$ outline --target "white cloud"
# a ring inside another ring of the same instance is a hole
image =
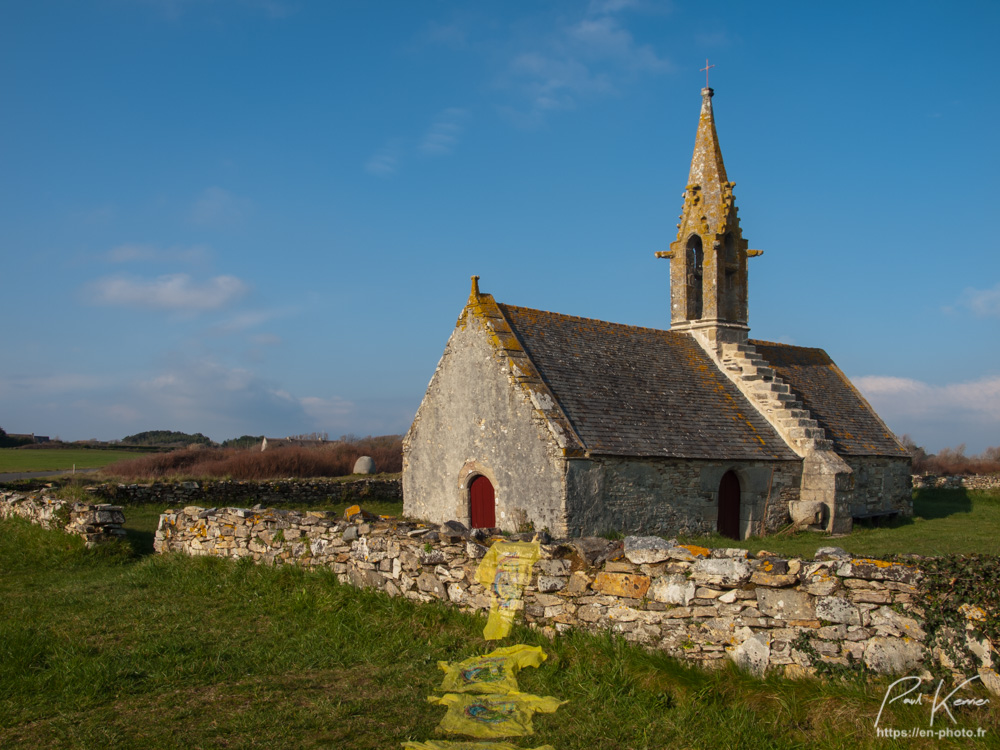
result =
[[[572,109],[586,98],[617,93],[623,85],[641,73],[662,73],[673,69],[673,64],[656,53],[652,46],[638,43],[616,14],[638,4],[624,0],[603,0],[591,3],[583,17],[561,25],[550,35],[513,55],[508,65],[506,78],[508,83],[521,89],[530,99],[530,112],[519,115],[523,122],[538,121],[547,111]]]
[[[199,311],[219,309],[226,306],[247,292],[248,285],[237,277],[222,275],[200,284],[195,282],[186,274],[170,274],[147,280],[118,276],[101,279],[93,283],[89,289],[90,299],[94,304],[138,308],[190,311]]]
[[[889,376],[863,376],[852,379],[854,383],[881,416],[898,434],[911,433],[919,444],[926,444],[934,450],[945,445],[956,445],[960,443],[991,445],[996,444],[1000,429],[1000,376],[988,376],[971,381],[933,385],[913,379]]]
[[[965,412],[989,420],[1000,419],[1000,376],[986,377],[973,381],[936,385],[932,385],[912,379],[888,376],[864,376],[854,379],[855,384],[869,399],[885,404],[894,411],[914,415]]]
[[[464,122],[468,116],[467,110],[455,107],[443,110],[436,118],[423,138],[419,148],[422,153],[433,156],[449,154],[454,148],[460,135],[464,128]]]
[[[242,220],[250,210],[251,202],[247,199],[238,197],[226,189],[217,186],[213,186],[205,189],[195,202],[189,213],[190,220],[195,224],[202,226],[213,226],[235,224]]]
[[[388,177],[394,174],[397,170],[399,158],[399,147],[397,142],[390,142],[384,146],[371,156],[365,165],[365,170],[371,174],[380,177]]]
[[[960,305],[969,309],[976,317],[1000,317],[1000,282],[990,289],[979,290],[972,288],[965,288]]]

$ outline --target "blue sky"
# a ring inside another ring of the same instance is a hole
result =
[[[705,60],[709,57],[719,138],[749,246],[766,251],[750,268],[751,337],[825,348],[893,428],[932,450],[965,442],[970,453],[1000,443],[1000,244],[995,230],[1000,6],[997,2],[714,2],[611,0],[544,2],[346,2],[298,0],[37,0],[0,5],[0,287],[5,309],[0,337],[0,427],[73,439],[113,439],[147,429],[197,430],[219,440],[244,434],[387,434],[407,429],[467,295],[471,273],[501,302],[645,326],[669,327],[668,261],[653,258],[673,240],[696,129]]]

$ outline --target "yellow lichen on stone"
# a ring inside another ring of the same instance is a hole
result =
[[[708,558],[711,554],[711,549],[706,548],[695,545],[679,545],[681,548],[685,549],[696,557]]]

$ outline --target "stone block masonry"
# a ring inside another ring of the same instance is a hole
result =
[[[223,506],[238,503],[257,503],[264,505],[357,503],[375,501],[402,502],[402,481],[397,478],[371,478],[349,481],[321,478],[312,479],[248,481],[210,480],[199,482],[159,482],[147,484],[105,484],[94,487],[91,491],[96,496],[122,504],[161,504],[165,506],[183,506],[196,504]]]
[[[934,488],[983,490],[1000,489],[1000,474],[993,474],[989,475],[949,475],[945,476],[923,475],[912,475],[912,485],[914,489]]]
[[[56,529],[83,537],[87,546],[92,547],[103,542],[124,537],[126,532],[122,529],[125,519],[122,507],[109,504],[93,504],[53,498],[40,493],[25,494],[16,492],[0,492],[0,518],[20,517],[48,529]]]
[[[728,658],[760,676],[772,670],[792,676],[814,672],[819,668],[860,664],[879,673],[917,673],[928,658],[921,612],[921,572],[915,565],[854,558],[835,548],[820,549],[815,560],[785,559],[762,553],[754,559],[743,549],[707,550],[653,537],[632,537],[616,542],[592,537],[540,545],[542,555],[523,594],[523,616],[528,623],[552,635],[568,630],[610,631],[634,642],[709,666]],[[477,536],[458,523],[424,524],[360,513],[347,520],[328,512],[187,507],[162,514],[155,540],[156,551],[253,559],[261,563],[331,568],[342,583],[423,602],[440,601],[470,612],[487,613],[490,595],[476,579],[476,570],[493,540]],[[996,648],[990,643],[979,651],[979,673],[988,688],[1000,695],[1000,678],[995,671]],[[970,621],[968,638],[973,638],[975,624]]]

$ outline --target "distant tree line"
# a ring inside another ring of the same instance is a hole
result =
[[[6,448],[17,447],[33,443],[32,439],[10,437],[3,428],[0,428],[0,448]]]
[[[264,439],[263,435],[258,436],[244,435],[243,436],[226,440],[221,443],[221,448],[251,448],[259,446]]]
[[[121,444],[137,446],[173,446],[180,447],[192,445],[204,445],[209,446],[214,445],[212,440],[200,433],[190,434],[174,431],[155,430],[142,432],[122,438]]]
[[[955,448],[944,448],[936,454],[928,454],[924,448],[919,446],[906,434],[899,438],[912,457],[912,466],[914,474],[951,475],[974,475],[1000,473],[1000,446],[987,447],[981,454],[965,456],[966,448],[964,443]]]

